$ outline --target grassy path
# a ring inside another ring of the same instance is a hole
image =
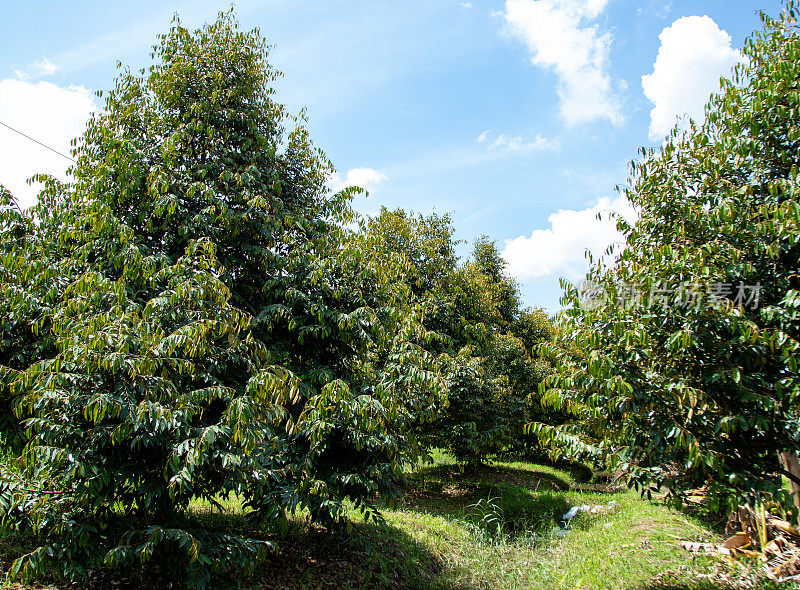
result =
[[[720,539],[692,518],[644,500],[630,491],[606,493],[575,491],[576,481],[570,472],[528,463],[500,463],[463,473],[447,457],[439,455],[434,465],[416,469],[411,475],[411,484],[400,500],[383,508],[386,526],[354,522],[351,536],[332,535],[297,518],[284,536],[272,537],[278,548],[251,580],[228,579],[233,588],[241,581],[243,588],[305,588],[534,589],[538,590],[609,589],[652,589],[695,590],[717,587],[696,579],[716,565],[711,559],[686,553],[677,543],[682,539],[716,541]],[[247,525],[236,502],[229,502],[227,513],[212,513],[209,507],[196,506],[197,518],[242,531]],[[106,588],[129,589],[164,588],[163,582],[101,578],[93,583],[58,588]],[[617,505],[598,514],[579,513],[566,532],[556,524],[569,507],[585,504],[606,506],[613,500]],[[670,583],[655,581],[657,575],[667,571],[676,572]],[[6,583],[4,588],[35,588]],[[13,543],[6,543],[5,562],[12,556],[7,554]]]
[[[628,491],[611,494],[579,492],[565,489],[576,484],[569,473],[525,463],[501,463],[477,473],[459,474],[454,467],[425,468],[415,475],[415,485],[399,507],[385,512],[387,522],[406,534],[433,557],[435,565],[419,586],[451,588],[618,589],[655,587],[650,582],[656,575],[666,571],[680,572],[684,588],[704,587],[692,581],[692,573],[704,572],[714,565],[710,560],[688,554],[677,545],[680,539],[719,540],[715,535],[689,517],[641,499],[637,494]],[[579,513],[565,532],[555,524],[571,506],[590,505],[608,506],[612,500],[616,506],[597,514]]]

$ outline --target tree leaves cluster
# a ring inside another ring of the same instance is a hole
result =
[[[798,392],[800,227],[800,39],[795,2],[788,2],[778,20],[762,14],[763,29],[750,37],[743,48],[744,60],[707,105],[705,123],[673,131],[661,148],[642,150],[640,159],[631,163],[630,186],[623,191],[638,213],[637,223],[618,222],[626,237],[625,247],[612,267],[596,264],[586,277],[600,299],[588,302],[577,289],[567,288],[563,347],[552,351],[560,370],[549,382],[543,399],[553,407],[570,411],[575,421],[561,428],[533,424],[540,439],[573,456],[609,458],[629,476],[632,485],[647,491],[666,486],[677,501],[685,490],[704,485],[711,499],[720,507],[767,496],[790,506],[780,475],[789,475],[779,461],[780,453],[796,453],[800,447]],[[742,297],[741,289],[759,288],[757,302],[752,290]]]
[[[418,437],[429,447],[439,446],[450,450],[460,462],[475,464],[501,452],[520,452],[528,446],[522,427],[533,418],[553,421],[555,415],[542,410],[538,397],[538,385],[552,368],[534,349],[540,344],[553,341],[554,328],[543,310],[522,308],[517,284],[507,274],[504,262],[494,243],[483,237],[475,243],[471,256],[462,264],[457,257],[453,225],[448,215],[417,215],[400,210],[384,210],[363,224],[355,238],[362,240],[382,266],[393,268],[396,282],[406,286],[409,304],[423,309],[423,323],[429,335],[423,346],[440,360],[448,385],[446,406],[437,409],[432,421],[419,421]]]

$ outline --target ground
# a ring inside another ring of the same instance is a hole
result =
[[[272,537],[277,549],[250,580],[238,580],[233,572],[214,587],[242,587],[248,590],[278,588],[309,588],[530,589],[551,590],[566,589],[697,590],[722,587],[707,577],[724,566],[711,558],[690,554],[679,547],[679,540],[720,541],[720,537],[699,520],[642,498],[633,491],[598,492],[585,490],[605,488],[576,482],[586,470],[557,468],[525,462],[496,462],[483,467],[461,470],[449,456],[436,452],[434,465],[419,466],[410,473],[410,483],[399,500],[383,506],[384,525],[358,522],[355,512],[350,534],[332,534],[309,524],[300,515],[283,535]],[[1,588],[96,588],[139,589],[168,587],[168,581],[157,581],[149,571],[144,579],[128,580],[103,575],[79,584],[22,586],[6,582]],[[232,498],[224,512],[201,505],[194,507],[199,518],[233,528],[243,526],[239,505]],[[566,529],[557,524],[569,507],[585,505],[606,507],[595,514],[580,512]],[[0,552],[6,565],[21,548],[12,534],[0,541]],[[762,583],[759,588],[779,588]]]

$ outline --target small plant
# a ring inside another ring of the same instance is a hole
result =
[[[493,544],[500,543],[508,539],[509,535],[507,529],[507,524],[501,498],[489,496],[484,499],[480,499],[469,507],[477,516],[477,523],[468,523],[469,527],[478,538]]]

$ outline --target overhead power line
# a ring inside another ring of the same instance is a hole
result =
[[[45,144],[44,143],[33,138],[20,131],[1,121],[0,120],[0,125],[1,125],[35,143],[75,163],[75,160],[72,158]]]

